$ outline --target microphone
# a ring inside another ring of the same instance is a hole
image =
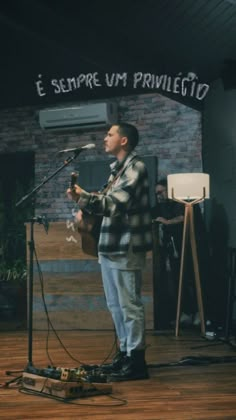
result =
[[[73,148],[61,150],[57,153],[61,153],[74,152],[79,153],[83,151],[83,150],[95,148],[96,147],[95,144],[91,143],[93,144],[88,144],[84,146],[77,148]]]

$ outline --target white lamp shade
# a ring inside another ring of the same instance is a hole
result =
[[[168,192],[168,198],[172,199],[173,197],[177,199],[188,200],[192,200],[204,198],[209,198],[210,196],[209,178],[209,174],[203,173],[183,173],[179,174],[172,174],[167,176]]]

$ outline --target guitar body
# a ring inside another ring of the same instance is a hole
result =
[[[81,243],[83,252],[89,255],[97,257],[98,253],[98,248],[97,250],[99,238],[102,219],[102,216],[93,215],[81,210],[79,210],[75,223],[77,229],[81,236]],[[72,173],[71,178],[71,189],[76,182],[77,176],[75,173]]]
[[[89,215],[89,219],[90,219],[89,223],[90,229],[88,230],[81,230],[78,226],[78,232],[79,232],[81,236],[81,240],[82,248],[83,252],[89,255],[93,256],[97,256],[98,254],[98,244],[100,232],[102,218],[96,217]],[[88,218],[86,214],[85,219]]]

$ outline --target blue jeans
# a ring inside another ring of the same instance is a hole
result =
[[[131,270],[112,268],[109,259],[102,256],[100,258],[103,284],[107,305],[113,320],[121,351],[127,352],[127,355],[130,356],[132,350],[138,350],[145,349],[145,318],[144,307],[141,299],[142,269]]]

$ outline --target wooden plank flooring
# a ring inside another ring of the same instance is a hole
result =
[[[19,387],[14,382],[7,387],[0,387],[0,419],[10,420],[43,419],[56,420],[60,419],[131,420],[143,419],[154,420],[197,420],[208,419],[217,420],[236,419],[236,355],[234,347],[228,345],[221,342],[211,342],[201,338],[198,331],[181,331],[180,336],[176,338],[173,331],[160,333],[148,329],[147,334],[147,362],[149,366],[150,379],[146,380],[118,383],[113,383],[111,396],[96,396],[76,399],[66,403],[52,399],[20,392]],[[47,351],[47,331],[33,331],[33,365],[38,368],[45,368],[49,365],[60,367],[78,367],[82,363],[101,363],[111,350],[114,343],[114,331],[77,331],[57,331],[58,335],[63,344],[74,360],[66,352],[52,331],[49,336]],[[1,344],[0,361],[0,382],[3,384],[14,377],[6,375],[6,371],[19,371],[26,368],[28,361],[28,336],[27,331],[2,331],[0,333]],[[181,364],[181,360],[196,361],[196,366]],[[205,364],[200,363],[205,360],[209,362]],[[20,376],[22,372],[14,373]]]

